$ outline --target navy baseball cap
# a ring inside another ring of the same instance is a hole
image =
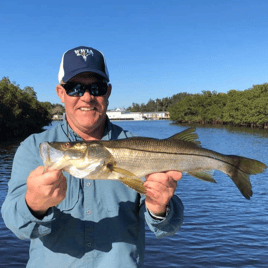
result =
[[[105,59],[103,54],[99,51],[91,47],[80,46],[75,48],[74,48],[67,51],[63,54],[59,72],[58,77],[59,83],[64,82],[64,83],[76,75],[80,73],[87,72],[92,72],[97,74],[103,77],[109,82],[109,75]]]

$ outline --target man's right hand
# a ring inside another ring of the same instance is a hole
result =
[[[67,184],[66,177],[63,175],[61,170],[49,170],[44,173],[44,166],[40,166],[32,171],[29,176],[27,180],[27,189],[25,197],[26,202],[28,206],[34,215],[39,218],[42,218],[46,213],[49,208],[57,205],[65,198],[67,189]]]

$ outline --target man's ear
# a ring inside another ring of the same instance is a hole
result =
[[[61,100],[62,103],[66,102],[65,101],[65,90],[61,85],[57,85],[56,87],[56,91],[58,96]]]

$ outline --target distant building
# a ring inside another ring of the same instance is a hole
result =
[[[145,119],[154,120],[162,120],[166,119],[164,120],[170,119],[170,115],[169,112],[165,111],[161,111],[163,112],[143,112],[142,115]]]
[[[142,120],[146,119],[151,120],[162,120],[166,119],[166,120],[170,119],[170,117],[169,112],[124,112],[120,111],[120,109],[115,110],[117,111],[107,111],[107,114],[110,120]]]
[[[55,121],[59,120],[63,120],[63,115],[61,115],[55,114],[54,116],[53,114],[52,120],[57,120]]]
[[[138,113],[123,113],[120,111],[107,111],[107,116],[108,116],[110,120],[144,120],[143,115],[142,117],[142,113],[136,112]]]

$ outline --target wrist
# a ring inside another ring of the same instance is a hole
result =
[[[166,218],[169,213],[170,209],[169,205],[167,205],[164,211],[165,212],[155,213],[151,211],[151,210],[147,208],[148,213],[152,216],[151,217],[157,220],[162,220]]]
[[[27,192],[25,196],[25,201],[28,208],[32,214],[34,216],[39,219],[44,217],[48,210],[48,208],[44,208],[39,206],[33,202],[31,202],[31,200],[27,194]]]

